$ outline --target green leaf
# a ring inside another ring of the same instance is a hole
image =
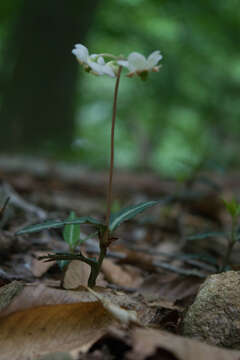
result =
[[[99,226],[103,226],[103,224],[99,221],[93,218],[89,217],[80,217],[82,218],[77,218],[74,220],[67,220],[69,219],[63,220],[53,220],[45,221],[45,222],[25,227],[17,232],[16,235],[21,235],[27,233],[39,232],[40,231],[54,228],[58,228],[62,227],[67,224],[90,224]]]
[[[193,240],[201,240],[209,238],[220,237],[225,236],[227,235],[223,232],[204,232],[206,233],[202,233],[194,235],[193,235],[186,237],[186,240],[192,241]]]
[[[67,224],[64,226],[63,235],[65,242],[68,243],[70,250],[74,250],[78,243],[79,243],[80,237],[80,224],[75,224],[71,223],[73,224]],[[67,219],[67,220],[72,221],[76,220],[76,216],[74,211],[72,211]]]
[[[129,220],[136,216],[136,215],[153,206],[158,204],[159,203],[163,201],[161,200],[159,201],[153,201],[143,202],[137,205],[135,205],[125,208],[111,216],[109,227],[110,232],[114,231],[121,223],[127,220]]]
[[[231,216],[232,217],[236,217],[240,215],[240,205],[233,197],[231,201],[227,201],[223,199],[224,204],[228,212]]]

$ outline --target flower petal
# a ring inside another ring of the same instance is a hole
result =
[[[117,64],[121,66],[126,67],[128,68],[128,64],[129,66],[128,61],[124,60],[119,60],[118,59]]]
[[[96,62],[92,61],[89,58],[88,63],[89,67],[91,68],[96,75],[102,75],[104,74],[103,69],[103,65],[101,65]]]
[[[76,44],[75,47],[76,48],[72,50],[72,52],[77,58],[81,63],[86,63],[89,56],[89,54],[88,50],[85,46],[80,44]]]
[[[109,65],[107,64],[103,66],[103,70],[104,74],[105,74],[111,77],[115,77],[115,74],[113,68]]]
[[[148,69],[150,69],[154,67],[162,58],[162,55],[161,55],[159,50],[153,52],[148,56],[147,61],[147,65]]]
[[[136,52],[132,52],[128,57],[128,64],[129,64],[128,68],[130,71],[131,72],[139,70],[143,70],[146,69],[147,65],[147,61],[145,57],[141,54]]]
[[[105,65],[105,62],[103,57],[101,55],[99,58],[98,56],[97,63],[101,65]]]

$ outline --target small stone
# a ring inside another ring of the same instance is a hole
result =
[[[187,312],[183,322],[183,334],[186,336],[192,337],[211,344],[236,349],[240,349],[240,272],[230,271],[209,276],[201,286],[194,302],[190,307]]]

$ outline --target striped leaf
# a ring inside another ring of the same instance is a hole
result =
[[[79,242],[80,238],[80,224],[76,224],[70,223],[72,224],[67,224],[64,226],[63,235],[65,242],[69,245],[70,249],[70,250],[74,250],[76,246]],[[67,219],[67,220],[71,221],[76,219],[76,215],[74,211],[72,211]]]
[[[213,238],[226,236],[227,235],[223,232],[212,232],[214,231],[210,232],[201,233],[185,237],[187,238],[185,239],[191,241],[196,240],[203,240],[209,238]]]
[[[103,224],[99,221],[93,218],[89,217],[79,217],[81,218],[76,218],[73,220],[67,220],[69,219],[63,220],[51,220],[43,222],[38,224],[32,225],[25,227],[17,232],[16,235],[22,235],[22,234],[38,232],[44,230],[48,230],[50,229],[63,227],[64,225],[71,224],[91,224],[97,226],[102,226]]]
[[[137,205],[135,205],[125,208],[111,216],[109,228],[110,232],[114,231],[121,223],[127,220],[129,220],[133,218],[138,214],[151,207],[158,204],[159,203],[163,201],[161,200],[159,201],[153,201],[143,202]]]

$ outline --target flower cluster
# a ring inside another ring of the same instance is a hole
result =
[[[143,79],[145,79],[150,71],[157,72],[161,66],[158,64],[162,57],[159,50],[152,52],[147,58],[141,54],[136,52],[130,53],[127,59],[117,58],[109,53],[107,56],[114,59],[106,63],[104,59],[104,55],[98,54],[100,55],[95,54],[89,55],[89,51],[85,46],[81,44],[76,44],[72,52],[77,58],[80,64],[82,64],[86,71],[88,71],[96,75],[107,75],[111,77],[116,77],[117,69],[118,66],[122,66],[127,68],[129,72],[127,76],[131,77],[135,74],[139,76]]]
[[[89,55],[89,51],[88,50],[85,46],[80,44],[76,44],[74,50],[73,48],[72,53],[76,56],[79,63],[83,65],[86,71],[90,71],[92,73],[96,75],[107,75],[111,77],[115,77],[116,76],[114,70],[115,70],[113,65],[112,62],[105,63],[105,61],[103,57],[99,55],[95,54]]]

